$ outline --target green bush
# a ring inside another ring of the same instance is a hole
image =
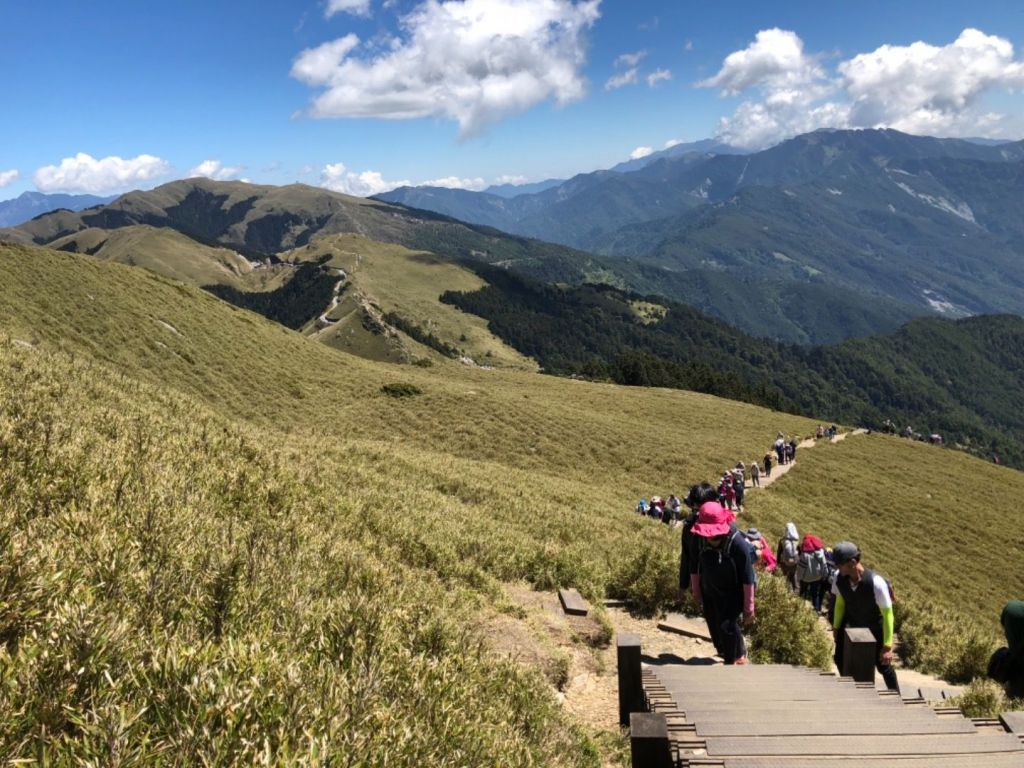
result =
[[[654,615],[677,601],[679,564],[678,555],[664,547],[644,545],[631,557],[623,559],[614,570],[608,584],[608,594],[612,597],[631,601],[635,611],[643,615]]]
[[[952,683],[965,683],[985,676],[988,661],[997,644],[997,638],[989,632],[976,626],[972,621],[954,611],[931,605],[924,607],[912,601],[901,600],[898,653],[906,666],[935,674]]]
[[[1009,709],[1009,703],[1002,688],[994,681],[983,679],[979,679],[970,683],[962,695],[948,700],[946,705],[959,707],[966,717],[995,717]]]
[[[385,395],[396,398],[403,398],[421,395],[423,391],[415,385],[408,383],[390,383],[382,386],[380,391]]]
[[[756,663],[777,663],[802,665],[819,668],[826,671],[832,668],[832,645],[817,616],[807,602],[792,594],[782,578],[762,573],[757,587],[756,610],[757,617],[750,630],[751,656]]]

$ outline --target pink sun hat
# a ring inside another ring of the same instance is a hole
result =
[[[697,522],[692,529],[693,534],[703,537],[711,537],[728,534],[730,525],[735,519],[735,515],[718,502],[710,501],[704,503],[699,510]]]

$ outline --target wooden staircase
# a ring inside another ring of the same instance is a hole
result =
[[[640,681],[647,710],[656,715],[632,715],[634,735],[634,765],[731,768],[1024,768],[1024,742],[997,720],[969,720],[954,709],[933,710],[920,699],[903,700],[896,692],[877,692],[873,685],[801,667],[782,665],[725,666],[721,665],[650,662],[641,666]],[[638,753],[635,736],[642,728],[647,736],[656,738],[647,717],[667,726],[667,750],[642,737]],[[620,686],[624,679],[620,662]]]

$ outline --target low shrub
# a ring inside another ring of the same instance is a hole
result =
[[[970,683],[962,695],[948,700],[946,705],[959,707],[966,717],[996,717],[1010,708],[1009,703],[1001,686],[993,681],[984,679],[979,679]],[[1024,705],[1024,701],[1017,704]]]
[[[417,396],[423,394],[423,391],[415,385],[408,383],[390,383],[382,386],[380,390],[385,395],[396,398],[403,398]]]
[[[784,579],[762,573],[758,581],[756,604],[756,619],[750,630],[751,656],[756,663],[778,663],[802,665],[819,668],[826,671],[832,668],[832,646],[827,633],[821,627],[817,616],[807,602],[792,594]]]
[[[997,644],[995,635],[977,626],[970,620],[954,611],[931,605],[924,607],[912,601],[901,600],[898,653],[906,666],[935,674],[952,683],[965,683],[985,676],[988,661]]]
[[[609,580],[607,589],[610,597],[631,601],[636,612],[642,615],[655,615],[678,600],[678,579],[679,567],[678,554],[663,547],[645,544],[631,557],[624,558],[615,568]]]

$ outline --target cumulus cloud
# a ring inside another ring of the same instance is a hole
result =
[[[497,185],[503,185],[507,184],[516,186],[524,184],[528,181],[527,177],[522,175],[503,175],[496,178],[494,183]]]
[[[675,146],[679,145],[683,143],[683,141],[678,139],[671,139],[666,141],[664,145],[664,149],[669,149]]]
[[[383,51],[361,43],[354,33],[300,53],[293,63],[290,75],[311,87],[324,89],[314,100],[307,114],[317,118],[350,117],[408,119],[438,116],[457,121],[462,137],[474,135],[488,125],[548,99],[564,104],[583,97],[586,85],[580,71],[585,60],[585,34],[599,17],[599,0],[426,0],[400,19],[402,34],[389,40]]]
[[[366,197],[386,192],[401,186],[412,186],[409,180],[389,181],[384,180],[381,173],[374,171],[355,172],[348,170],[344,163],[339,163],[325,165],[321,172],[320,182],[322,186],[333,191],[355,196]]]
[[[100,194],[118,191],[165,176],[172,170],[170,164],[158,157],[144,154],[127,160],[113,155],[98,160],[85,153],[79,153],[73,157],[63,159],[59,165],[44,166],[36,170],[33,177],[36,187],[43,192],[54,192],[58,191]]]
[[[918,41],[908,46],[883,46],[870,53],[861,54],[838,65],[844,88],[851,100],[851,123],[860,126],[884,125],[910,132],[961,132],[972,129],[973,116],[968,115],[985,93],[997,88],[1024,88],[1024,61],[1015,60],[1013,46],[1009,41],[974,29],[965,29],[953,43],[940,47]]]
[[[187,176],[190,177],[204,177],[216,180],[230,180],[235,178],[245,170],[244,166],[225,166],[218,160],[212,159],[208,159],[189,170]]]
[[[0,188],[6,187],[18,178],[20,174],[16,168],[8,171],[0,171]]]
[[[343,12],[358,16],[370,17],[370,0],[328,0],[325,10],[325,15],[328,19],[335,14]]]
[[[484,189],[487,185],[484,179],[480,177],[470,178],[461,178],[452,176],[422,182],[422,186],[429,186],[478,191]]]
[[[805,53],[803,41],[792,31],[772,29],[761,31],[747,48],[728,55],[718,73],[696,85],[721,89],[723,96],[747,96],[732,115],[720,121],[718,137],[737,146],[760,148],[792,136],[820,128],[893,128],[911,133],[950,136],[997,135],[1006,117],[983,110],[982,98],[992,90],[1024,87],[1024,62],[1015,58],[1013,47],[1007,40],[966,28],[954,42],[941,47],[919,41],[907,46],[884,45],[872,52],[860,54],[839,63],[831,74],[822,66],[823,56]]]
[[[638,69],[634,67],[626,71],[613,76],[606,81],[604,88],[607,90],[614,90],[637,82],[638,73]]]
[[[673,79],[672,78],[672,71],[665,69],[658,69],[646,76],[646,81],[649,87],[655,87],[659,82]]]
[[[650,156],[653,152],[653,148],[648,146],[639,146],[630,153],[630,159],[635,160]]]
[[[725,60],[719,72],[713,77],[700,82],[699,86],[722,88],[724,95],[736,95],[752,87],[760,87],[775,91],[799,88],[803,89],[825,79],[825,74],[815,59],[804,54],[802,41],[794,32],[775,28],[758,31],[754,41],[745,49],[731,53]]]

